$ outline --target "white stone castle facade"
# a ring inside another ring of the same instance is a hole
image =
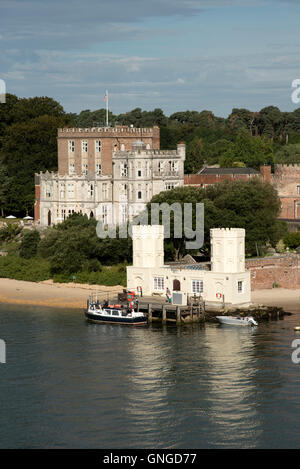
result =
[[[78,142],[79,152],[75,157],[71,149],[75,147],[71,134],[68,141],[69,154],[65,156],[57,173],[50,172],[36,174],[36,195],[35,220],[39,222],[42,227],[60,223],[74,212],[86,214],[89,218],[93,217],[107,225],[118,225],[125,222],[142,211],[154,195],[184,184],[185,144],[178,144],[176,150],[162,150],[155,148],[151,148],[151,139],[146,144],[141,133],[136,136],[133,132],[133,138],[120,145],[111,143],[111,150],[107,149],[106,154],[101,155],[102,142],[100,136],[96,142],[85,138]],[[100,150],[94,159],[88,157],[89,145],[94,148],[95,142]],[[106,172],[102,171],[102,167],[106,167]]]

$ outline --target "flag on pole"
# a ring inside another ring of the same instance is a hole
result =
[[[106,90],[104,101],[107,102],[108,100],[108,91]]]

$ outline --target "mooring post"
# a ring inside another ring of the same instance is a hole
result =
[[[181,324],[181,316],[180,311],[181,311],[179,306],[176,306],[176,320],[177,324]]]
[[[148,307],[148,322],[151,323],[152,323],[152,306],[149,302]]]
[[[164,304],[162,307],[162,323],[165,324],[166,322],[166,307]]]

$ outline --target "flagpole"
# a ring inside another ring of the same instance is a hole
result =
[[[106,89],[106,127],[108,127],[108,92]]]

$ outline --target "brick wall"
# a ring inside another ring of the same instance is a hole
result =
[[[277,257],[271,257],[256,259],[246,259],[246,270],[250,270],[251,274],[251,290],[266,289],[272,289],[276,283],[279,287],[293,289],[300,288],[300,256],[293,254],[288,254]]]
[[[300,219],[300,193],[298,193],[300,184],[300,165],[281,165],[277,164],[274,168],[274,174],[272,177],[272,182],[274,186],[277,191],[281,201],[282,208],[280,218],[287,219]]]
[[[125,152],[131,150],[134,142],[141,139],[146,145],[149,144],[151,149],[160,149],[160,129],[157,127],[141,129],[139,128],[117,127],[92,131],[92,129],[82,129],[80,132],[79,129],[58,129],[58,171],[60,175],[64,175],[68,174],[69,170],[68,140],[74,140],[75,150],[72,156],[75,163],[75,170],[76,174],[81,174],[82,168],[81,139],[88,141],[88,152],[87,156],[89,168],[95,168],[95,140],[101,140],[102,147],[101,156],[102,173],[108,175],[112,175],[112,154],[115,149],[121,150],[121,145],[124,145]]]

